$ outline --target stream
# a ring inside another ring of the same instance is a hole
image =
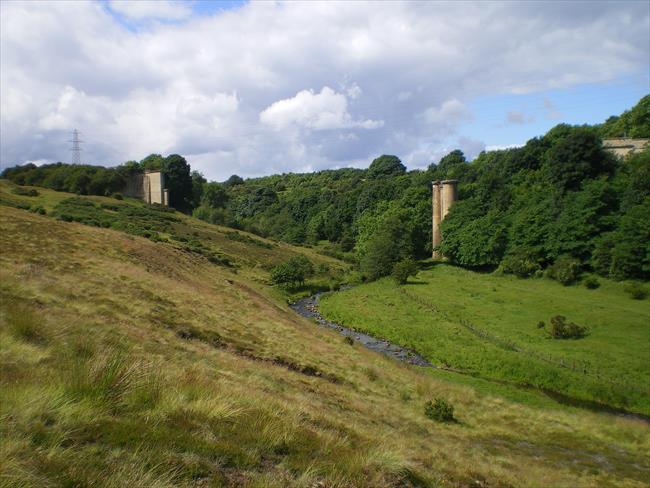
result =
[[[318,293],[309,297],[300,299],[288,306],[297,313],[306,318],[314,320],[320,326],[335,330],[345,337],[349,337],[366,348],[412,365],[423,367],[438,368],[422,356],[409,349],[386,340],[377,338],[368,334],[362,333],[328,320],[324,318],[318,309],[318,302],[322,293]],[[641,413],[631,412],[594,401],[585,400],[574,398],[563,393],[532,386],[488,379],[488,380],[526,390],[533,390],[543,394],[559,403],[585,409],[596,412],[606,413],[641,420],[650,424],[650,416]],[[449,368],[441,368],[460,374],[469,374],[474,377],[471,373]]]
[[[289,305],[295,312],[304,317],[311,319],[315,319],[318,325],[338,331],[341,335],[352,338],[356,342],[371,350],[410,364],[423,367],[435,367],[423,357],[408,349],[383,339],[379,339],[367,334],[359,332],[328,320],[323,317],[318,309],[318,303],[321,293],[299,300]]]

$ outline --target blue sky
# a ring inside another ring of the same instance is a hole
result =
[[[222,180],[233,174],[249,177],[282,172],[299,172],[347,166],[365,167],[380,154],[397,154],[409,168],[422,168],[458,147],[471,159],[484,149],[518,145],[562,122],[573,124],[598,123],[629,108],[650,91],[650,3],[634,1],[478,2],[207,2],[91,0],[87,1],[16,1],[0,3],[0,166],[70,160],[69,135],[74,127],[82,131],[84,142],[83,162],[110,166],[155,153],[179,153],[210,179]]]
[[[597,84],[583,84],[563,89],[548,90],[520,95],[514,94],[484,96],[475,98],[469,105],[475,115],[475,119],[462,128],[462,135],[473,138],[482,137],[489,146],[505,146],[519,144],[533,137],[543,134],[558,123],[579,124],[600,124],[612,115],[618,115],[633,106],[650,91],[648,77],[640,74],[635,76],[624,76],[608,82]],[[509,122],[507,116],[508,112],[522,114],[522,122]]]

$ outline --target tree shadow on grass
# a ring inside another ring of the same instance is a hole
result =
[[[428,285],[429,283],[430,282],[424,281],[409,281],[404,285]]]

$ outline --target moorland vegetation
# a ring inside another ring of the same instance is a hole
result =
[[[414,368],[344,342],[336,332],[320,328],[290,311],[279,288],[269,286],[269,270],[292,259],[313,264],[311,281],[340,278],[350,265],[315,252],[218,226],[134,200],[84,196],[25,186],[21,192],[10,182],[0,180],[0,451],[0,485],[11,486],[182,487],[186,486],[273,487],[352,486],[358,487],[603,486],[644,487],[650,449],[647,424],[640,420],[564,406],[540,394],[441,370]],[[208,254],[184,246],[195,239]],[[227,257],[229,264],[210,261],[209,254]],[[132,227],[121,227],[125,214]],[[574,313],[568,318],[588,322]],[[612,286],[603,279],[602,289]]]

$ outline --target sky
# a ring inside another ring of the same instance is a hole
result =
[[[31,162],[71,161],[71,131],[81,131],[83,163],[111,166],[152,154],[181,154],[210,180],[222,181],[232,174],[249,177],[288,172],[304,172],[351,166],[366,167],[380,154],[397,154],[409,169],[424,168],[458,147],[471,159],[483,150],[518,146],[562,122],[573,124],[598,123],[629,108],[650,91],[650,3],[646,1],[411,2],[135,1],[0,1],[0,168]]]

